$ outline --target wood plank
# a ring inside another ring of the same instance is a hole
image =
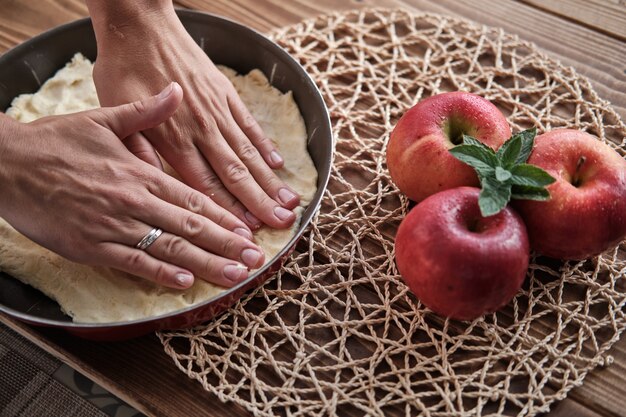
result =
[[[62,0],[54,1],[46,0],[39,2],[28,2],[17,0],[4,0],[0,17],[0,53],[47,29],[87,16],[87,9],[84,1],[72,0]]]
[[[0,54],[35,35],[59,25],[88,16],[87,8],[84,0],[44,0],[33,2],[29,2],[21,0],[2,0],[0,16]],[[184,7],[184,6],[175,1],[176,7]]]
[[[622,337],[610,350],[608,354],[613,357],[613,362],[610,366],[602,367],[598,367],[587,375],[582,386],[572,390],[568,397],[573,400],[584,405],[589,409],[604,415],[611,416],[623,416],[626,409],[626,338]]]
[[[246,410],[235,404],[221,402],[213,395],[205,391],[199,383],[186,377],[174,365],[169,356],[165,355],[161,345],[155,335],[151,335],[123,342],[97,343],[72,337],[61,331],[50,329],[34,328],[12,319],[0,312],[0,321],[49,353],[76,369],[138,410],[149,416],[167,417],[178,416],[215,416],[230,415],[245,416],[250,415]]]
[[[553,417],[607,417],[609,414],[601,414],[588,408],[583,405],[573,401],[564,400],[557,403],[550,411],[546,416]]]
[[[623,41],[626,40],[626,15],[624,11],[626,8],[626,3],[622,0],[606,1],[608,0],[565,0],[555,1],[533,0],[522,0],[522,2],[532,5],[544,11],[550,12],[615,38]]]

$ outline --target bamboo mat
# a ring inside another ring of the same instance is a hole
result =
[[[159,333],[164,349],[181,371],[224,401],[233,401],[259,416],[360,415],[388,415],[471,416],[504,415],[532,416],[547,411],[554,402],[565,397],[593,368],[613,362],[607,352],[626,328],[624,278],[626,267],[625,244],[591,260],[579,262],[561,262],[533,256],[525,284],[515,299],[501,311],[470,322],[444,321],[425,308],[406,290],[393,261],[393,235],[410,205],[391,182],[385,166],[385,147],[391,130],[403,112],[422,98],[444,91],[465,90],[485,96],[503,111],[515,131],[536,125],[540,132],[557,127],[573,127],[592,133],[625,155],[626,127],[608,103],[597,96],[587,79],[538,51],[535,46],[501,30],[450,17],[381,9],[346,12],[319,17],[272,33],[273,38],[303,64],[319,86],[330,110],[337,147],[331,181],[319,214],[280,273],[215,320],[195,329]]]

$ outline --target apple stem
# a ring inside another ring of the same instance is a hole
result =
[[[585,156],[581,156],[578,161],[577,164],[574,176],[572,183],[576,187],[580,185],[580,179],[579,177],[582,167],[586,161],[586,157]]]

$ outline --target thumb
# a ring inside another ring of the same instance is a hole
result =
[[[172,82],[158,94],[138,101],[114,107],[102,108],[105,118],[104,123],[120,138],[125,138],[136,132],[152,128],[160,124],[169,118],[176,110],[182,101],[183,93],[182,89],[178,83]]]

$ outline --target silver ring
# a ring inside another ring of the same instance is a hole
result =
[[[135,247],[138,249],[142,250],[146,250],[163,232],[162,229],[155,227],[149,233],[145,235]]]

